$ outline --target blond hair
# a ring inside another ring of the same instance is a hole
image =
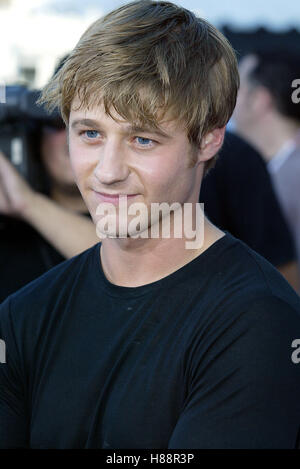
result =
[[[126,121],[136,124],[157,127],[166,114],[184,124],[190,143],[198,147],[204,135],[216,128],[221,128],[226,125],[234,110],[239,83],[239,78],[235,53],[226,38],[213,26],[203,19],[197,17],[191,12],[170,2],[145,0],[141,0],[124,5],[96,21],[87,29],[61,68],[43,90],[40,101],[50,110],[58,107],[67,126],[73,100],[78,96],[81,106],[86,107],[103,104],[106,113],[112,117],[111,110],[115,110]]]

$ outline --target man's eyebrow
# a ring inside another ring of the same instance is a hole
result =
[[[170,137],[172,136],[168,134],[161,129],[160,128],[150,127],[132,126],[128,126],[128,129],[129,133],[150,133],[168,139],[172,138]]]
[[[150,127],[145,127],[132,125],[128,125],[124,127],[124,132],[127,132],[128,134],[137,133],[150,133],[164,138],[169,139],[172,137],[161,129],[160,128]],[[101,124],[97,121],[93,119],[89,119],[86,118],[82,119],[78,119],[73,121],[70,128],[74,129],[79,126],[81,125],[96,128],[101,127]]]
[[[76,119],[78,120],[74,120],[71,125],[71,128],[74,129],[80,125],[96,127],[98,126],[98,122],[96,120],[90,119]]]

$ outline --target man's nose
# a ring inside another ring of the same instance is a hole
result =
[[[125,180],[128,176],[129,172],[129,168],[126,161],[126,157],[124,149],[122,149],[120,143],[113,141],[106,141],[101,147],[99,151],[99,159],[96,167],[94,171],[95,177],[103,184],[111,184],[116,182]]]

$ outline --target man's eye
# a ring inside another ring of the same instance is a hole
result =
[[[80,133],[82,134],[88,138],[89,139],[94,139],[98,137],[99,136],[99,132],[95,130],[87,130]]]
[[[154,141],[150,139],[141,137],[136,137],[137,143],[141,145],[142,146],[149,146],[154,143]]]

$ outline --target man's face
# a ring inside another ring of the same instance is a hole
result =
[[[113,116],[117,121],[105,114],[103,107],[77,110],[79,104],[74,101],[71,111],[69,122],[69,148],[71,164],[79,189],[95,223],[99,221],[102,216],[95,213],[100,203],[109,202],[116,206],[118,219],[118,198],[112,199],[108,195],[126,195],[128,208],[132,203],[144,203],[150,212],[151,203],[173,203],[198,202],[202,170],[201,165],[192,168],[188,167],[191,157],[191,148],[185,130],[173,121],[161,123],[160,127],[165,134],[157,133],[152,129],[133,129],[131,125],[114,112]]]
[[[240,79],[240,87],[238,95],[236,107],[234,112],[233,117],[237,131],[242,135],[246,136],[250,129],[254,126],[256,122],[256,118],[253,104],[254,104],[253,100],[255,92],[255,87],[251,83],[249,79],[250,74],[256,65],[257,61],[256,57],[253,55],[246,55],[241,61],[239,65]]]

